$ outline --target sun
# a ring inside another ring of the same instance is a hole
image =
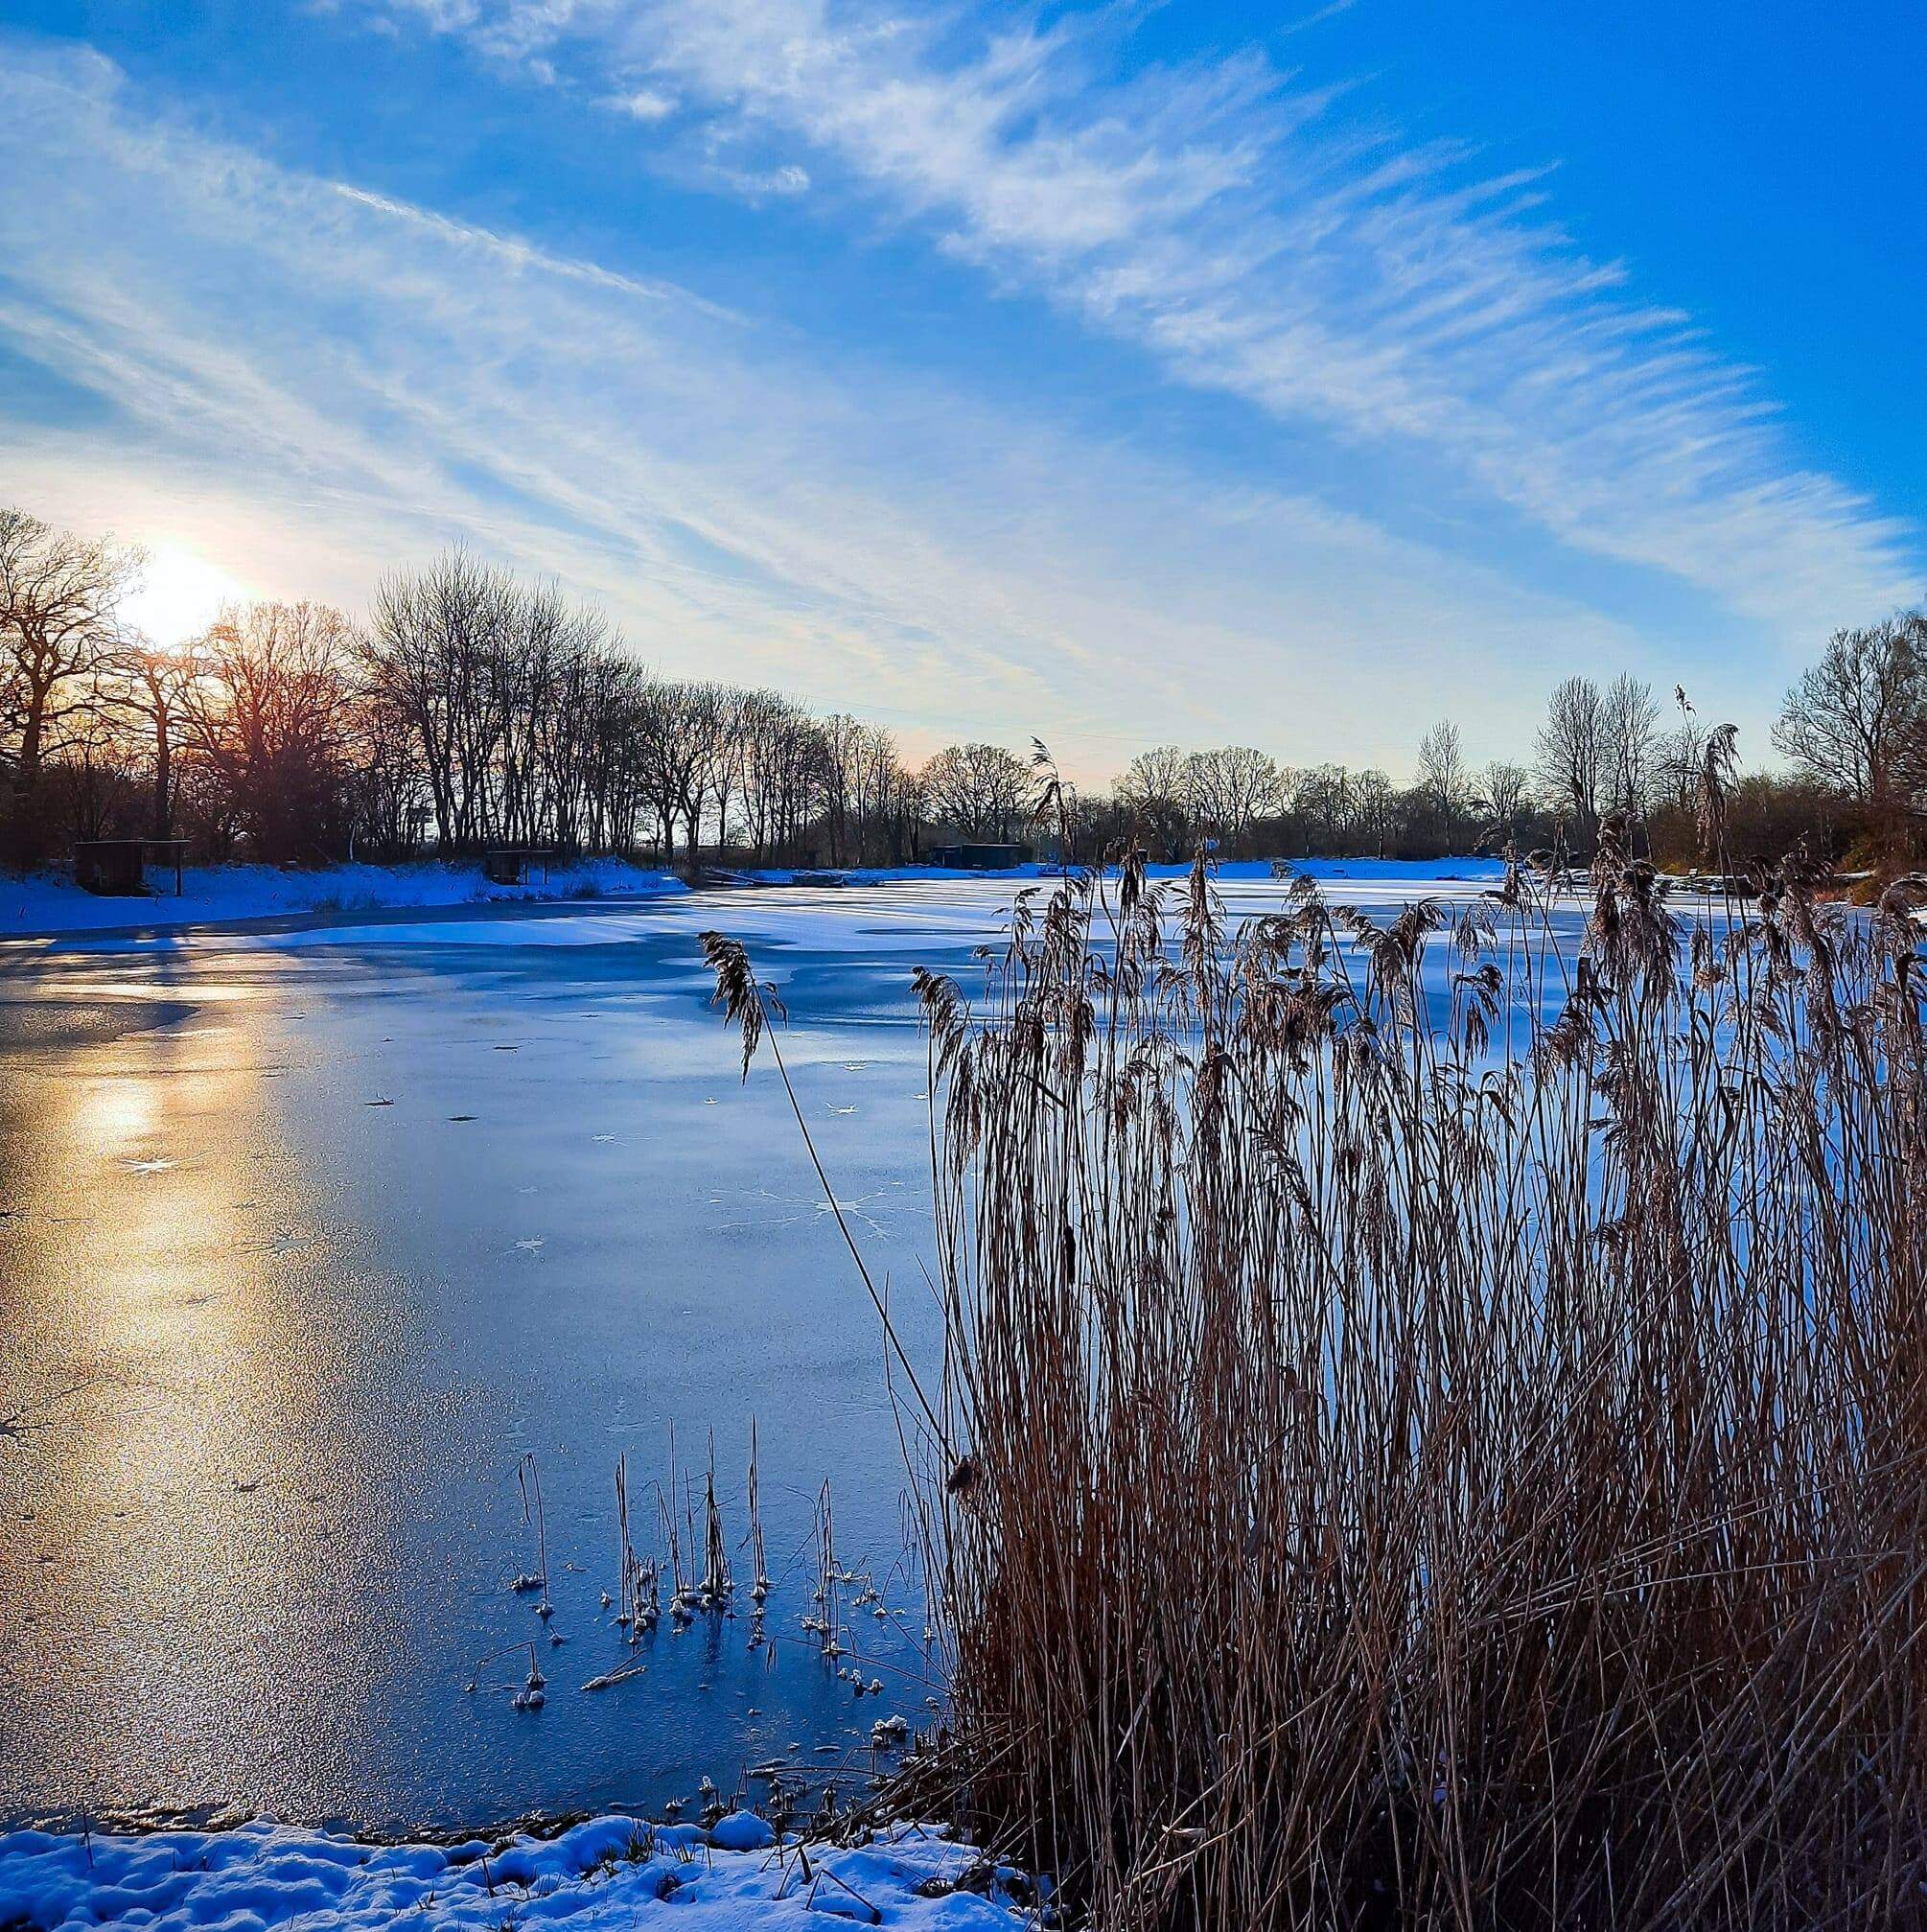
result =
[[[245,585],[189,547],[167,544],[151,546],[139,589],[124,600],[119,615],[159,647],[174,647],[204,631],[226,602],[241,600],[249,594]]]

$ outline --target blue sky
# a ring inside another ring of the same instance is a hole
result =
[[[1453,715],[1478,758],[1520,750],[1559,675],[1631,669],[1738,723],[1756,759],[1780,689],[1836,625],[1868,620],[1927,593],[1927,249],[1915,98],[1927,37],[1917,5],[1727,7],[1353,4],[1019,10],[813,0],[7,1],[0,37],[0,499],[151,544],[150,625],[183,624],[223,589],[360,603],[380,573],[459,538],[601,599],[662,669],[767,683],[893,724],[916,752],[953,736],[1048,737],[1077,771],[1097,776],[1149,741],[1256,742],[1292,764],[1334,758],[1405,771],[1425,725]]]

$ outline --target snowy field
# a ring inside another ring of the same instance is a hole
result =
[[[271,1926],[344,1932],[554,1925],[579,1930],[672,1924],[699,1932],[756,1932],[832,1920],[930,1932],[1035,1924],[1004,1888],[1013,1874],[985,1869],[971,1851],[920,1827],[900,1827],[870,1844],[843,1850],[776,1843],[759,1819],[738,1813],[707,1833],[694,1827],[649,1827],[618,1815],[588,1821],[550,1840],[383,1845],[258,1824],[221,1834],[171,1831],[140,1837],[72,1837],[25,1831],[0,1836],[0,1926],[55,1929],[137,1924],[155,1932],[261,1932]]]
[[[391,867],[349,864],[305,871],[252,865],[186,868],[176,896],[172,872],[150,868],[153,896],[139,899],[96,896],[61,874],[0,875],[0,939],[137,930],[178,930],[197,926],[423,909],[657,897],[688,890],[676,876],[612,858],[563,863],[524,886],[503,887],[486,880],[477,864],[428,862]],[[1312,876],[1384,885],[1411,879],[1491,877],[1499,870],[1492,861],[1470,859],[1432,866],[1398,861],[1306,861],[1301,868]],[[858,886],[916,881],[981,883],[986,875],[920,867],[803,876],[843,878]],[[1248,883],[1269,879],[1268,862],[1242,862],[1224,869],[1225,879]],[[793,871],[740,873],[745,882],[786,885],[798,876]],[[1048,869],[1033,865],[993,876],[1021,883],[1050,876]],[[1155,875],[1178,876],[1183,867],[1157,867]]]
[[[278,924],[230,902],[231,923],[0,941],[1,1414],[19,1418],[0,1438],[0,1825],[94,1823],[92,1881],[131,1913],[139,1884],[179,1885],[153,1923],[256,1924],[262,1898],[312,1899],[313,1924],[385,1925],[380,1894],[432,1882],[450,1923],[501,1923],[442,1852],[360,1854],[299,1833],[108,1841],[103,1821],[202,1823],[218,1809],[404,1837],[610,1807],[696,1815],[705,1781],[733,1793],[774,1765],[800,1789],[889,1768],[874,1720],[929,1721],[941,1684],[901,1514],[902,1469],[874,1323],[768,1070],[740,1084],[734,1048],[710,1011],[696,934],[713,924],[741,936],[791,1008],[783,1049],[838,1198],[916,1348],[937,1346],[927,1294],[926,1059],[908,981],[917,964],[976,975],[971,953],[1003,931],[1014,884],[1006,874],[511,905],[386,906]],[[760,1647],[742,1615],[656,1630],[638,1649],[615,1626],[615,1458],[628,1454],[632,1498],[699,1499],[708,1455],[740,1571],[751,1418],[755,1420],[773,1594]],[[765,1854],[705,1853],[674,1890],[674,1910],[731,1926],[804,1909]],[[618,1923],[652,1884],[640,1867],[582,1882],[531,1851],[546,1896],[517,1902],[514,1916]],[[1440,869],[1329,868],[1332,897],[1390,909],[1420,894],[1475,896],[1497,868],[1471,860]],[[11,1896],[76,1899],[88,1847],[72,1834],[0,1843],[0,1926]],[[849,1661],[826,1664],[809,1640],[818,1490],[832,1484]],[[516,1470],[532,1454],[545,1496],[550,1618],[512,1586],[536,1559]],[[989,1923],[974,1895],[926,1899],[907,1880],[883,1923]],[[1220,885],[1234,919],[1282,902],[1267,868],[1230,868]],[[516,1703],[533,1645],[548,1683],[541,1709]]]
[[[390,867],[346,864],[310,871],[244,864],[185,868],[177,896],[172,871],[150,867],[148,876],[154,896],[142,899],[96,896],[58,874],[0,875],[0,937],[79,933],[147,927],[165,929],[311,914],[335,915],[400,908],[423,908],[489,903],[523,903],[589,897],[652,897],[686,890],[675,877],[610,858],[563,864],[525,886],[504,887],[486,880],[478,864],[427,863]]]

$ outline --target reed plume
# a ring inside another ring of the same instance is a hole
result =
[[[1927,1318],[1915,1202],[1927,1167],[1915,928],[1897,903],[1866,921],[1822,905],[1797,854],[1752,910],[1702,908],[1689,933],[1609,821],[1583,925],[1525,872],[1455,921],[1429,902],[1386,919],[1329,907],[1310,889],[1234,934],[1202,862],[1179,890],[1076,877],[1014,930],[978,1010],[934,974],[918,986],[932,1038],[938,1274],[950,1322],[942,1478],[927,1485],[964,1804],[971,1827],[1059,1878],[1064,1903],[1105,1927],[1742,1928],[1922,1923]]]
[[[1609,820],[1583,909],[1558,854],[1519,865],[1476,905],[1366,916],[1294,886],[1280,912],[1233,929],[1203,858],[1176,889],[1149,882],[1141,860],[1022,896],[979,1003],[940,973],[916,978],[930,1047],[935,1277],[947,1331],[917,1486],[952,1740],[917,1768],[944,1767],[963,1824],[1056,1882],[1070,1919],[1128,1932],[1349,1927],[1662,1931],[1922,1924],[1927,1865],[1927,1328],[1917,1201],[1927,1175],[1927,1087],[1915,915],[1927,887],[1904,880],[1867,917],[1822,904],[1799,853],[1739,897],[1674,915],[1660,878]],[[1715,741],[1706,770],[1708,833],[1719,837],[1725,753]]]

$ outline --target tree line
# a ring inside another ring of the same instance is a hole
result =
[[[903,865],[945,839],[1037,844],[1089,861],[1130,845],[1177,858],[1207,843],[1224,856],[1435,857],[1467,850],[1556,847],[1584,859],[1608,815],[1622,815],[1661,861],[1691,861],[1707,760],[1730,758],[1730,736],[1703,724],[1683,689],[1665,705],[1637,677],[1562,681],[1527,756],[1472,766],[1450,720],[1424,734],[1406,785],[1378,768],[1289,767],[1256,747],[1153,747],[1135,756],[1108,788],[1058,783],[1045,751],[956,744],[913,766],[888,731],[841,713],[820,717],[778,691],[654,675],[597,610],[458,549],[383,580],[363,619],[316,603],[257,602],[226,608],[199,638],[163,648],[123,617],[145,563],[139,549],[55,528],[23,511],[0,509],[0,853],[16,866],[60,858],[79,840],[114,836],[187,839],[197,856],[294,862],[465,853],[504,847],[632,854],[660,864]],[[1788,768],[1726,782],[1730,836],[1765,852],[1804,835],[1823,855],[1890,870],[1911,863],[1927,797],[1927,619],[1917,611],[1836,636],[1787,695],[1773,739]]]

